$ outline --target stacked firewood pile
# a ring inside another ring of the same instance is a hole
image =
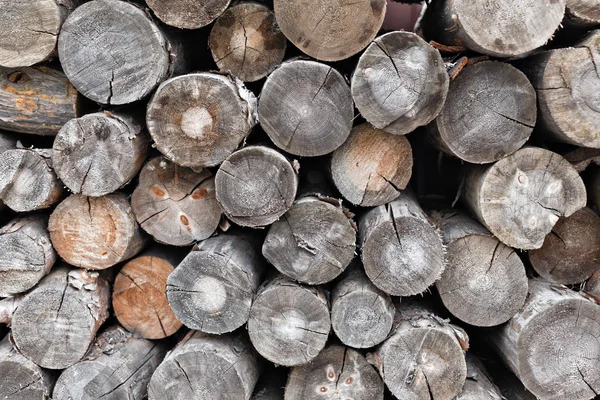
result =
[[[600,391],[600,159],[600,29],[600,3],[596,0],[437,0],[386,4],[386,0],[281,0],[254,2],[183,0],[0,0],[0,338],[0,399],[112,400],[225,399],[464,400],[509,399],[577,400],[594,398]]]

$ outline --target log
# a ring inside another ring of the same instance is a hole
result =
[[[147,112],[147,126],[158,150],[171,161],[181,166],[195,168],[215,166],[224,161],[242,142],[257,122],[256,98],[239,80],[220,74],[203,72],[179,76],[168,80],[160,85],[150,101]]]
[[[0,200],[11,209],[18,212],[26,212],[44,209],[52,206],[62,198],[64,193],[64,187],[52,168],[51,155],[51,149],[14,149],[0,153]]]
[[[497,57],[512,57],[522,55],[544,45],[550,40],[562,21],[565,11],[565,0],[530,0],[517,4],[495,0],[485,0],[474,2],[470,0],[443,0],[434,2],[428,6],[421,24],[426,38],[445,45],[465,47],[479,53]]]
[[[51,369],[64,369],[76,363],[85,355],[99,328],[108,316],[110,289],[108,284],[97,272],[75,269],[63,264],[46,276],[32,291],[28,293],[16,310],[12,320],[12,336],[16,346],[21,353],[41,367]]]
[[[482,164],[494,162],[513,153],[523,146],[530,136],[536,123],[536,91],[523,73],[509,64],[493,61],[483,61],[465,69],[450,84],[450,88],[446,102],[442,110],[435,120],[429,125],[427,130],[434,146],[446,153],[471,163]]]
[[[64,184],[74,193],[97,197],[104,196],[122,188],[137,175],[147,154],[149,139],[147,132],[143,128],[143,123],[132,115],[119,112],[109,112],[105,111],[86,115],[69,121],[60,130],[53,143],[52,162],[57,174]]]
[[[506,322],[521,310],[527,296],[528,284],[525,267],[516,252],[499,241],[482,226],[464,214],[453,211],[439,213],[439,226],[443,233],[447,265],[441,277],[435,284],[444,305],[455,317],[471,325],[483,327],[495,326]]]
[[[331,159],[331,174],[335,185],[345,199],[355,205],[366,207],[383,205],[397,198],[402,190],[405,189],[412,175],[413,159],[412,147],[407,139],[403,136],[395,136],[375,128],[368,124],[362,124],[353,128],[349,137],[343,145],[333,152]]]
[[[354,257],[356,246],[356,230],[341,206],[330,203],[328,198],[308,195],[297,200],[291,208],[284,214],[280,220],[274,222],[269,229],[262,248],[262,254],[277,270],[296,281],[312,285],[327,283],[333,280],[344,271]]]
[[[188,246],[197,241],[206,239],[214,233],[218,226],[222,212],[216,199],[214,178],[209,170],[203,169],[194,171],[190,168],[181,167],[169,161],[163,157],[156,157],[147,162],[139,176],[139,182],[133,193],[131,200],[132,209],[140,226],[158,242],[174,246]]]
[[[600,307],[587,297],[570,289],[537,279],[529,282],[529,295],[523,309],[513,317],[509,323],[502,326],[499,330],[490,332],[489,338],[496,351],[506,364],[519,378],[527,389],[538,398],[546,400],[571,399],[593,399],[600,391],[600,367],[595,356],[599,352],[600,344],[596,335],[600,327]]]
[[[32,288],[50,271],[56,260],[56,254],[52,246],[47,228],[48,217],[41,215],[29,215],[15,218],[0,229],[0,278],[0,292],[2,296],[22,293]]]
[[[142,400],[147,398],[147,386],[153,373],[164,358],[166,351],[165,343],[151,341],[136,337],[117,325],[108,329],[98,336],[90,349],[83,359],[62,372],[56,383],[53,394],[53,400],[69,400],[73,399],[88,400],[104,399],[111,400]]]
[[[404,135],[414,131],[417,127],[426,125],[438,115],[444,105],[449,85],[449,77],[440,53],[416,34],[409,32],[390,32],[375,39],[361,56],[351,80],[352,96],[361,115],[375,127],[395,135]]]
[[[386,10],[386,0],[381,0],[347,3],[331,0],[311,0],[302,2],[291,0],[274,0],[274,11],[277,22],[285,36],[296,46],[305,53],[318,60],[329,61],[337,61],[345,59],[361,51],[373,40],[383,24]]]
[[[422,293],[440,277],[445,267],[444,258],[444,249],[440,235],[436,227],[432,224],[417,202],[413,194],[409,192],[403,192],[397,199],[383,206],[379,206],[369,211],[359,219],[359,232],[358,241],[361,252],[361,258],[367,275],[377,288],[393,296],[408,296]]]
[[[289,153],[300,156],[318,156],[328,154],[343,144],[350,134],[354,115],[354,110],[350,87],[342,75],[334,68],[318,62],[305,60],[296,60],[284,63],[268,77],[261,92],[258,111],[262,127],[277,147]],[[352,11],[360,6],[354,5]]]
[[[308,287],[294,282],[282,276],[278,276],[264,284],[259,290],[254,300],[247,326],[251,341],[258,352],[266,359],[278,365],[291,366],[301,365],[309,362],[315,358],[325,346],[331,327],[328,302],[323,291],[317,287]]]
[[[263,5],[253,2],[246,2],[236,4],[223,13],[216,21],[211,30],[209,43],[213,59],[221,72],[230,72],[243,81],[252,82],[262,79],[272,72],[283,60],[285,54],[287,41],[277,25],[274,14],[270,9]]]
[[[563,156],[566,160],[570,162],[576,170],[580,173],[584,171],[591,165],[600,166],[600,149],[597,149],[580,147],[575,150],[571,151]]]
[[[505,400],[500,391],[489,376],[481,361],[475,356],[467,353],[466,357],[467,373],[465,384],[460,394],[454,400]],[[510,400],[517,400],[511,397]]]
[[[147,3],[157,17],[163,22],[168,25],[184,29],[197,29],[210,24],[212,22],[227,9],[231,0],[177,0],[173,1],[155,0],[148,0]]]
[[[205,399],[218,398],[224,400],[249,400],[259,376],[259,361],[246,337],[242,335],[234,335],[210,336],[198,331],[191,331],[168,355],[152,376],[148,389],[149,400]]]
[[[127,260],[140,252],[145,243],[145,239],[136,221],[126,197],[123,193],[116,193],[101,197],[94,198],[77,195],[72,195],[59,204],[51,215],[48,227],[53,245],[58,254],[69,264],[83,268],[94,270],[102,270]]]
[[[592,0],[566,0],[566,13],[564,23],[567,27],[586,28],[591,28],[600,25],[600,5],[596,2]]]
[[[376,346],[385,340],[390,332],[394,322],[395,308],[389,295],[377,289],[360,268],[350,271],[348,275],[338,282],[333,289],[331,297],[331,314],[332,328],[336,335],[345,345],[356,348],[368,348]]]
[[[295,198],[298,185],[297,173],[292,164],[280,153],[272,149],[262,146],[249,146],[234,153],[225,160],[216,173],[215,182],[216,197],[226,216],[235,223],[242,226],[257,227],[269,225],[275,221],[291,208]]]
[[[246,323],[250,314],[250,308],[265,271],[265,266],[258,250],[258,245],[252,237],[243,234],[225,233],[200,242],[185,258],[168,277],[166,293],[170,305],[178,319],[189,328],[213,334],[221,334],[233,331]]]
[[[285,400],[348,399],[375,400],[384,400],[384,385],[376,370],[368,364],[364,356],[354,349],[337,345],[332,345],[324,349],[311,363],[292,368],[289,377],[285,390]]]
[[[463,200],[482,224],[507,246],[525,250],[540,248],[546,236],[561,216],[567,217],[586,205],[586,191],[582,180],[570,163],[557,154],[541,148],[525,147],[491,165],[470,167],[466,176]]]

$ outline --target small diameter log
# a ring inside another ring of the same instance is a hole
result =
[[[225,160],[217,172],[215,177],[216,197],[226,216],[235,223],[242,226],[257,227],[269,225],[275,221],[291,208],[295,198],[298,185],[297,173],[292,164],[280,153],[272,149],[262,146],[249,146],[234,153]]]
[[[332,204],[328,198],[320,198],[316,196],[306,196],[295,202],[289,211],[271,225],[262,247],[262,253],[267,260],[281,272],[294,280],[312,285],[322,284],[333,280],[344,271],[354,257],[356,248],[356,229],[340,205]]]
[[[320,288],[303,286],[286,278],[279,276],[268,282],[260,289],[253,303],[247,327],[252,343],[256,349],[264,358],[278,365],[293,366],[307,363],[314,359],[325,346],[331,326],[328,303],[324,293]]]
[[[53,400],[94,400],[98,399],[115,400],[142,400],[147,398],[147,387],[153,373],[164,358],[166,351],[166,345],[135,337],[120,326],[113,326],[98,336],[91,348],[82,360],[63,371],[57,381],[53,393]]]
[[[131,204],[137,220],[141,227],[158,242],[175,246],[187,246],[197,241],[206,239],[214,233],[218,226],[222,212],[216,199],[214,178],[209,170],[203,169],[195,171],[190,168],[181,167],[167,160],[163,157],[158,157],[149,161],[144,167],[139,176],[139,182],[132,195]]]
[[[48,149],[14,149],[0,153],[0,200],[11,209],[18,212],[26,212],[44,209],[50,207],[60,200],[64,193],[64,187],[52,168],[51,155],[52,151]]]
[[[141,250],[145,243],[145,238],[138,225],[125,195],[121,193],[116,193],[101,197],[94,198],[77,195],[72,195],[59,204],[51,215],[48,228],[50,232],[52,243],[58,254],[69,264],[83,268],[95,270],[105,269],[124,261],[136,255]]]
[[[535,249],[541,247],[546,236],[561,216],[569,216],[586,205],[586,189],[580,176],[570,163],[557,154],[541,148],[525,147],[493,164],[486,166],[470,166],[466,177],[463,200],[480,221],[484,225],[501,241],[508,246],[520,249]]]
[[[284,63],[268,77],[261,92],[258,111],[262,127],[276,146],[285,151],[298,156],[318,156],[327,154],[341,146],[348,137],[352,128],[354,113],[353,101],[348,83],[338,71],[327,65],[313,61],[297,60]],[[357,3],[351,10],[358,8],[361,3]],[[315,15],[314,9],[309,15]]]
[[[31,215],[14,219],[0,229],[0,278],[0,295],[11,295],[24,292],[32,288],[50,271],[56,260],[56,254],[52,246],[47,228],[48,217],[40,215]]]
[[[327,61],[337,61],[345,59],[361,51],[373,40],[383,24],[386,10],[386,0],[375,0],[352,3],[343,3],[336,0],[310,0],[306,1],[284,0],[274,0],[274,10],[277,22],[285,36],[302,51],[315,59]]]
[[[499,0],[487,0],[474,2],[470,0],[443,0],[430,3],[421,24],[426,38],[447,45],[465,47],[476,52],[497,57],[512,57],[522,55],[546,44],[559,27],[565,13],[565,0],[526,0],[516,4]]]
[[[295,367],[291,370],[285,390],[285,400],[317,400],[328,399],[332,400],[343,399],[384,400],[384,385],[376,370],[368,364],[364,356],[355,350],[344,346],[333,345],[326,348],[311,362],[302,366]]]
[[[286,49],[286,39],[277,26],[274,14],[270,9],[258,3],[252,2],[244,2],[232,6],[219,17],[211,29],[209,44],[213,58],[221,72],[230,72],[244,82],[253,82],[263,78],[273,71],[283,60]]]
[[[118,112],[98,112],[68,121],[59,132],[53,143],[52,161],[56,172],[63,183],[74,193],[97,197],[109,194],[123,187],[136,176],[142,165],[148,151],[149,136],[143,128],[142,122],[130,115]]]
[[[361,115],[375,127],[396,135],[404,135],[413,131],[418,127],[428,124],[438,115],[444,104],[449,86],[449,77],[440,53],[416,34],[409,32],[391,32],[377,38],[373,42],[361,56],[351,80],[352,96]]]
[[[417,202],[413,194],[404,192],[395,200],[387,205],[376,207],[362,216],[359,221],[359,238],[358,242],[361,249],[361,257],[367,276],[379,289],[393,296],[408,296],[422,293],[440,277],[444,269],[444,249],[441,237],[436,227],[432,225],[428,218]]]
[[[600,391],[600,367],[596,356],[600,351],[600,345],[597,334],[600,329],[600,307],[584,295],[564,287],[534,278],[529,284],[529,295],[523,309],[497,331],[490,332],[491,343],[505,363],[537,398],[548,400],[571,399],[593,399]]]
[[[600,4],[594,0],[566,0],[566,13],[564,22],[568,27],[589,28],[600,25]]]
[[[439,214],[440,220],[438,224],[443,233],[444,243],[446,247],[446,267],[440,279],[436,281],[436,287],[445,306],[454,316],[471,325],[485,327],[498,325],[509,320],[521,309],[527,296],[528,282],[524,265],[514,250],[504,245],[483,227],[464,214],[451,211]]]
[[[344,198],[353,204],[365,207],[382,205],[396,199],[399,195],[401,190],[405,189],[412,175],[413,157],[411,145],[405,137],[392,135],[365,123],[353,128],[349,137],[343,145],[333,152],[331,160],[331,173],[334,183]]]
[[[197,29],[210,24],[212,22],[227,9],[231,0],[171,0],[167,1],[163,0],[148,0],[146,2],[158,18],[165,24],[184,29]]]
[[[230,332],[245,324],[249,317],[253,299],[262,280],[265,269],[264,262],[253,239],[247,235],[225,233],[201,242],[185,258],[170,275],[167,282],[166,294],[170,305],[178,319],[190,328],[208,333],[219,334]]]
[[[257,122],[257,102],[253,93],[246,89],[240,81],[225,75],[204,72],[179,76],[168,80],[160,85],[150,101],[146,117],[148,129],[156,145],[157,149],[173,162],[182,166],[196,168],[218,165],[238,147]]]
[[[70,268],[66,264],[52,270],[24,299],[18,307],[12,319],[12,335],[16,346],[23,355],[42,367],[52,369],[64,369],[79,361],[85,355],[99,328],[107,318],[110,298],[110,289],[108,283],[95,272],[88,272],[84,270]]]
[[[497,386],[492,381],[480,360],[468,352],[466,356],[467,374],[465,384],[460,394],[454,400],[505,400]],[[513,400],[517,399],[509,398]]]
[[[536,91],[523,73],[509,64],[492,61],[483,61],[465,69],[450,84],[450,88],[446,102],[440,114],[427,128],[431,140],[438,149],[468,162],[478,164],[491,163],[513,153],[523,146],[530,136],[536,123]]]
[[[258,379],[260,370],[258,358],[244,335],[233,335],[211,336],[197,331],[191,331],[168,355],[152,376],[148,389],[149,400],[209,399],[218,398],[224,400],[249,400]]]

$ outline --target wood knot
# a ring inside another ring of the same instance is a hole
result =
[[[164,190],[160,189],[158,186],[154,185],[150,188],[150,192],[154,195],[158,197],[162,197],[166,194]]]
[[[181,214],[180,219],[182,223],[183,224],[187,226],[188,224],[189,226],[189,221],[187,217],[185,215],[182,215]]]
[[[347,384],[351,384],[353,382],[353,378],[351,377],[350,377],[345,381],[346,383]]]
[[[200,188],[192,193],[192,199],[196,200],[204,198],[207,194],[208,193],[206,189],[204,188]]]
[[[324,393],[325,391],[326,393],[328,389],[326,387],[322,387],[321,386],[320,391]]]
[[[8,81],[12,83],[23,83],[29,81],[30,79],[29,75],[23,72],[19,71],[17,71],[10,73],[7,77]]]
[[[328,374],[328,378],[332,379],[333,377],[334,379],[334,375],[333,371],[330,371]]]

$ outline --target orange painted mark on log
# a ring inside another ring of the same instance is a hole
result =
[[[15,100],[15,104],[18,110],[22,111],[26,113],[32,113],[36,111],[37,109],[37,103],[38,103],[37,99],[25,98],[19,98]]]
[[[9,93],[17,95],[28,96],[33,96],[39,94],[40,90],[41,89],[20,89],[14,86],[10,85],[5,85],[2,89]]]

